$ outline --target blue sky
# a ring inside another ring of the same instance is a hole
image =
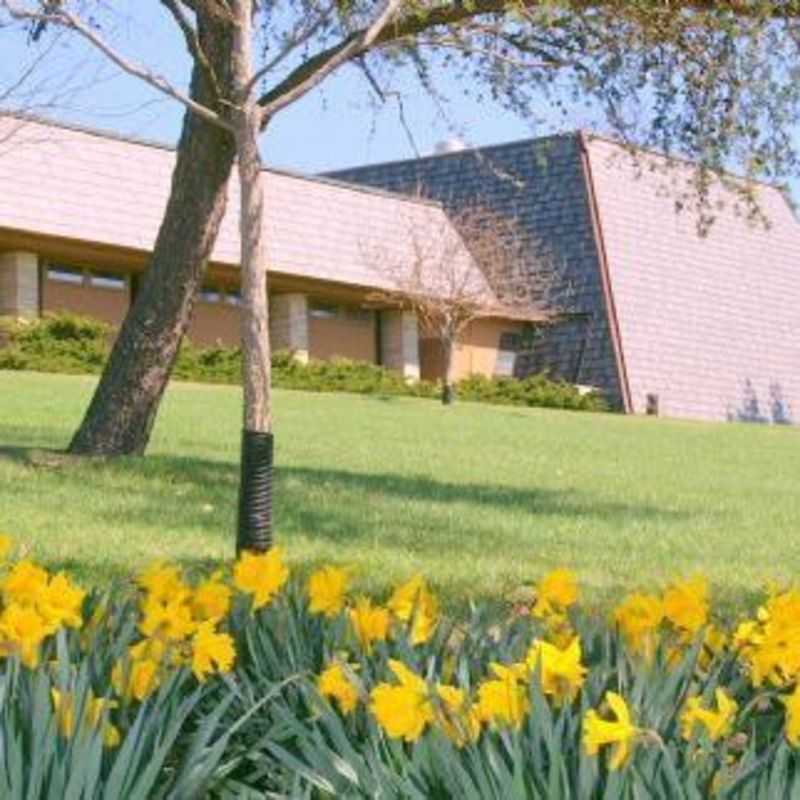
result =
[[[345,67],[321,87],[276,117],[263,139],[263,152],[267,164],[307,172],[317,172],[358,164],[415,157],[415,151],[399,118],[397,103],[391,100],[384,106],[379,105],[360,72],[355,67]],[[182,107],[133,78],[125,76],[76,38],[65,35],[48,53],[30,86],[42,86],[38,101],[46,103],[54,93],[57,100],[42,113],[63,119],[174,144],[183,112]],[[545,107],[524,120],[493,105],[466,100],[458,83],[442,73],[439,84],[442,95],[451,99],[442,110],[408,76],[398,75],[396,86],[404,97],[403,106],[408,129],[420,154],[431,153],[439,141],[458,136],[474,147],[540,135],[569,127],[598,127],[599,119],[588,110],[565,120]],[[173,25],[156,4],[146,4],[147,11],[131,11],[129,16],[118,19],[114,28],[104,31],[120,50],[162,73],[179,86],[186,86],[190,65]],[[0,29],[0,90],[17,76],[35,53],[19,31]]]

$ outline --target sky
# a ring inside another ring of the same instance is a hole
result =
[[[439,142],[458,137],[469,146],[481,146],[547,134],[569,127],[599,128],[601,120],[586,111],[565,121],[545,107],[525,120],[490,103],[479,103],[463,98],[462,87],[444,72],[438,76],[441,94],[450,99],[442,109],[408,77],[398,76],[396,85],[403,93],[403,126],[395,100],[380,105],[358,68],[345,66],[322,86],[277,116],[262,140],[263,160],[271,166],[313,173],[355,165],[410,158],[432,153]],[[33,47],[18,30],[0,29],[0,92],[20,75],[37,55],[42,56],[32,78],[25,83],[26,93],[36,90],[35,108],[44,115],[130,135],[175,144],[184,108],[136,79],[127,76],[70,34]],[[188,83],[189,62],[171,19],[154,3],[131,3],[104,34],[122,51],[183,87]],[[27,95],[16,93],[17,101],[28,102]]]

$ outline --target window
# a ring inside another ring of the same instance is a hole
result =
[[[216,288],[209,286],[203,286],[200,292],[200,300],[207,303],[219,303],[222,298],[221,292]]]
[[[65,283],[80,285],[84,283],[84,275],[83,270],[75,268],[58,265],[50,265],[47,270],[47,278],[50,280]]]
[[[354,306],[341,305],[319,301],[313,301],[309,303],[309,317],[316,319],[338,319],[344,321],[359,323],[369,323],[373,318],[373,312],[368,309],[364,309]]]
[[[494,371],[494,375],[500,377],[510,377],[514,375],[514,370],[516,359],[516,354],[520,348],[521,340],[520,334],[512,332],[503,332],[500,337]]]
[[[125,276],[117,273],[93,270],[89,274],[89,279],[90,285],[94,287],[118,290],[125,290],[127,285]]]
[[[316,301],[309,303],[309,317],[317,319],[334,319],[339,317],[340,308],[336,305]]]

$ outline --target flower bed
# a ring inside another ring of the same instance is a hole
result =
[[[51,574],[27,559],[5,560],[0,579],[0,797],[94,797],[133,798],[179,797],[606,798],[796,797],[800,789],[796,748],[800,745],[800,590],[772,588],[753,617],[724,630],[714,622],[704,579],[678,581],[657,594],[634,593],[622,599],[608,621],[584,614],[575,575],[564,569],[545,575],[532,590],[529,606],[517,606],[503,619],[476,607],[468,620],[447,619],[422,576],[411,577],[384,602],[350,593],[351,571],[335,566],[322,567],[305,580],[292,576],[279,548],[264,555],[246,554],[229,569],[206,575],[187,575],[171,565],[157,564],[110,593],[85,592],[63,574]],[[7,559],[13,544],[2,537],[0,547]]]

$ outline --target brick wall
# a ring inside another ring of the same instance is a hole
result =
[[[309,324],[310,356],[314,359],[325,360],[337,357],[376,363],[376,330],[374,314],[370,314],[363,320],[340,319],[336,318],[328,319],[310,317]]]
[[[517,220],[529,246],[532,270],[541,262],[540,252],[546,252],[557,271],[552,292],[562,308],[582,316],[548,328],[539,338],[534,349],[518,360],[519,375],[545,370],[568,380],[604,388],[614,404],[620,404],[620,388],[600,280],[598,258],[578,138],[571,135],[521,142],[406,161],[355,168],[332,173],[337,178],[402,192],[421,191],[452,209],[476,202]]]
[[[47,312],[66,311],[100,320],[116,327],[120,326],[129,308],[129,292],[127,288],[115,289],[65,283],[46,278],[42,282],[42,311]]]

